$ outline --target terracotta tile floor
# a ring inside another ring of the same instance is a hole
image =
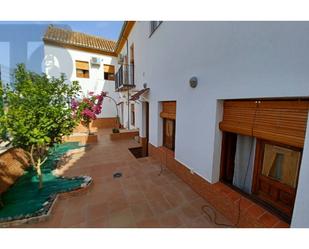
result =
[[[192,190],[176,176],[167,169],[159,176],[160,164],[151,158],[136,159],[127,148],[139,146],[135,140],[110,141],[108,135],[111,129],[99,131],[99,143],[89,146],[86,153],[65,173],[66,176],[87,175],[93,177],[94,182],[88,192],[62,200],[58,200],[49,220],[35,224],[24,225],[23,227],[60,227],[65,228],[69,227],[108,228],[157,228],[196,227],[207,228],[218,227],[210,222],[206,215],[202,213],[200,207],[204,204],[209,204]],[[218,222],[230,223],[224,216],[218,213]],[[114,172],[122,172],[123,176],[119,178],[113,179]]]

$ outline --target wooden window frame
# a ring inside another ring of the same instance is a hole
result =
[[[89,62],[85,61],[77,60],[75,60],[76,73],[76,77],[79,78],[85,78],[89,79],[90,77],[90,75]],[[88,69],[80,68],[76,66],[77,62],[87,63],[88,65]],[[78,71],[82,71],[82,74],[79,74]]]
[[[286,221],[290,222],[294,207],[295,203],[296,192],[298,187],[299,173],[302,159],[302,155],[303,149],[296,147],[268,140],[258,139],[257,138],[256,149],[254,167],[252,183],[252,195],[261,200],[261,202],[274,208],[275,212],[281,216]],[[275,179],[262,175],[262,171],[264,155],[265,144],[273,145],[289,149],[295,151],[300,152],[299,165],[296,175],[297,175],[296,184],[294,188],[283,183]],[[294,195],[294,201],[293,206],[291,209],[291,216],[279,210],[281,208],[277,204],[272,202],[266,198],[260,197],[258,196],[257,192],[259,188],[259,177],[263,177],[263,180],[274,186],[277,186],[283,189],[290,194]]]
[[[104,80],[113,81],[115,81],[115,66],[110,64],[105,64],[103,65],[104,75]],[[106,66],[111,67],[113,68],[113,72],[108,72],[104,69],[106,69]]]
[[[234,167],[235,167],[233,158],[235,159],[236,148],[237,134],[235,133],[227,132],[223,132],[222,137],[221,155],[220,166],[220,180],[224,182],[232,185],[234,172]]]
[[[223,132],[222,137],[221,155],[220,168],[220,181],[238,192],[247,198],[251,200],[266,209],[270,212],[279,217],[285,221],[289,223],[291,222],[291,216],[285,213],[278,208],[278,206],[271,203],[257,195],[256,193],[259,187],[259,181],[258,177],[260,176],[263,164],[264,152],[264,148],[265,144],[269,144],[282,147],[296,151],[300,152],[300,164],[298,168],[296,185],[295,189],[288,186],[284,187],[284,190],[290,193],[294,192],[295,195],[298,187],[299,174],[302,158],[302,148],[295,147],[277,142],[266,140],[256,138],[256,145],[254,163],[253,169],[252,186],[252,193],[250,194],[244,192],[244,191],[233,185],[234,164],[236,148],[237,140],[237,133],[227,132]],[[276,184],[276,180],[274,178],[271,182]],[[283,184],[278,181],[278,184],[282,187]]]
[[[175,146],[176,130],[176,121],[175,119],[163,118],[163,146],[168,149],[172,151],[175,151]],[[166,142],[166,135],[165,137],[166,131],[166,121],[169,120],[173,122],[173,135],[172,148],[169,147]]]

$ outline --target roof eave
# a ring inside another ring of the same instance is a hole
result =
[[[122,29],[119,36],[116,46],[115,50],[115,54],[118,55],[122,49],[133,27],[135,23],[135,21],[125,21],[122,27]]]
[[[106,51],[93,48],[84,46],[80,46],[72,44],[69,44],[57,41],[50,39],[43,38],[43,42],[46,44],[55,46],[65,48],[73,49],[81,51],[96,53],[104,55],[112,56],[116,57],[117,55],[115,52],[111,51]]]

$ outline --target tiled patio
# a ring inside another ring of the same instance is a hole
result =
[[[201,206],[208,203],[198,195],[176,176],[166,168],[159,177],[160,164],[151,158],[136,159],[127,148],[139,146],[135,140],[124,140],[110,141],[109,136],[110,130],[99,130],[99,143],[89,147],[85,155],[80,158],[65,174],[69,176],[88,175],[92,177],[94,181],[88,192],[62,200],[58,200],[49,220],[41,223],[26,225],[22,227],[93,227],[112,228],[161,227],[165,228],[184,227],[202,227],[209,228],[216,227],[201,210]],[[224,216],[218,213],[218,222],[230,223]],[[113,178],[114,172],[120,172],[124,175],[120,178]]]

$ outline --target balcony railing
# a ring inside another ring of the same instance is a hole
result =
[[[123,64],[125,65],[121,65],[117,72],[115,76],[115,89],[118,90],[124,90],[128,89],[133,88],[135,87],[134,78],[134,64],[127,65]]]

